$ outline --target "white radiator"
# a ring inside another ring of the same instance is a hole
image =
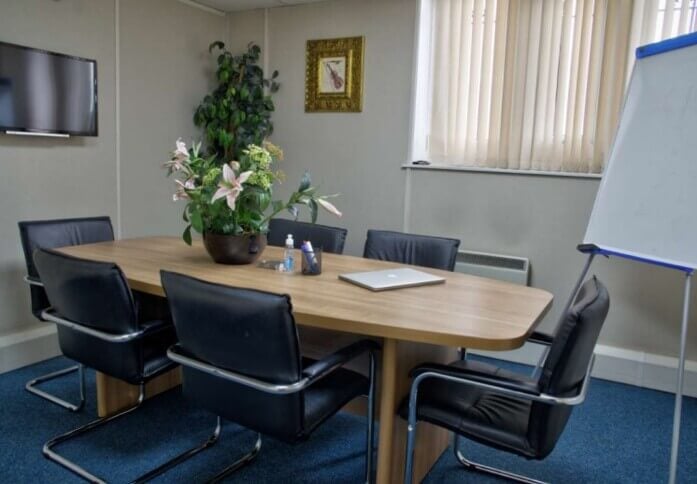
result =
[[[528,285],[529,279],[529,259],[527,258],[470,251],[459,251],[456,260],[455,271],[472,275],[502,280],[523,285]]]

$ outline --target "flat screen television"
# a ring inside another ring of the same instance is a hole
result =
[[[0,41],[0,132],[14,132],[18,134],[51,134],[85,136],[98,136],[97,61],[6,43]]]

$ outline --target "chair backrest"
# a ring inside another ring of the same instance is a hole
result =
[[[300,381],[302,369],[297,331],[289,296],[214,284],[171,272],[161,271],[162,283],[169,302],[175,328],[181,349],[187,355],[217,367],[274,384],[288,384]],[[227,419],[249,428],[284,440],[293,441],[303,431],[303,394],[274,395],[219,378],[203,372],[184,366],[184,394],[202,406]]]
[[[52,249],[62,247],[114,240],[113,230],[109,216],[101,217],[79,218],[19,222],[20,237],[23,249],[28,276],[35,279],[39,279],[33,259],[34,251],[38,248]],[[38,319],[43,310],[49,307],[45,292],[41,287],[34,285],[30,287],[31,295],[32,312]]]
[[[69,256],[47,249],[36,249],[33,259],[51,305],[56,316],[87,327],[111,334],[130,334],[139,329],[136,305],[125,277],[119,267],[113,263],[85,260]],[[133,383],[142,382],[144,371],[144,358],[142,340],[138,339],[122,343],[106,341],[65,326],[58,325],[59,344],[63,355],[111,376]]]
[[[310,240],[314,247],[321,247],[324,252],[339,254],[343,253],[347,233],[347,229],[342,228],[296,221],[285,219],[277,218],[271,220],[269,224],[268,244],[274,246],[284,247],[286,238],[288,234],[293,234],[295,245],[297,249],[304,240]]]
[[[456,239],[403,233],[399,232],[379,230],[368,230],[364,250],[364,257],[368,258],[421,266],[445,270],[453,271],[460,242]]]
[[[583,284],[573,304],[557,328],[547,357],[543,366],[539,382],[541,391],[551,395],[562,397],[575,395],[579,390],[585,377],[600,332],[609,310],[610,300],[608,292],[604,285],[594,276]],[[530,434],[529,439],[542,459],[549,454],[554,447],[565,426],[573,407],[561,405],[552,406],[541,403],[534,403],[531,410]]]
[[[77,258],[46,249],[37,249],[34,254],[34,262],[42,281],[52,308],[58,316],[73,322],[105,332],[116,334],[126,334],[136,331],[138,327],[136,309],[132,294],[124,275],[115,263],[94,261]]]

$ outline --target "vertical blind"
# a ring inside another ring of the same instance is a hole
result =
[[[428,69],[429,76],[417,76],[417,95],[426,97],[415,102],[414,153],[437,163],[507,169],[600,173],[612,141],[637,46],[695,30],[697,26],[697,0],[423,0],[422,13],[428,21],[421,23],[420,37],[425,40],[419,50],[418,69]]]

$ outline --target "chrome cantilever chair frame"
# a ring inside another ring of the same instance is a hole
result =
[[[28,392],[68,410],[72,412],[78,412],[83,408],[86,400],[84,367],[80,363],[64,369],[40,376],[29,381],[25,384],[25,388]],[[80,395],[80,400],[78,404],[74,404],[38,388],[37,385],[78,371]],[[24,282],[31,286],[43,287],[43,283],[26,275],[24,275]]]
[[[107,417],[99,418],[89,423],[53,438],[44,445],[42,451],[44,456],[78,475],[89,482],[102,484],[106,481],[89,472],[76,463],[60,455],[54,450],[55,446],[77,437],[135,411],[143,403],[145,396],[145,382],[140,382],[139,387],[139,395],[135,404],[120,412]],[[141,337],[147,334],[162,328],[164,324],[124,334],[116,334],[104,332],[72,322],[54,315],[50,308],[42,311],[42,318],[73,330],[113,343],[125,343]],[[136,482],[140,481],[139,477]]]
[[[533,334],[527,341],[527,342],[539,345],[544,347],[539,359],[532,372],[531,377],[535,379],[539,378],[540,374],[548,356],[552,341],[539,338],[536,336],[540,333],[533,333]]]
[[[146,483],[165,472],[217,443],[220,437],[222,429],[222,418],[218,416],[216,426],[212,434],[202,443],[180,454],[153,470],[141,476],[132,483],[137,484]],[[261,449],[262,439],[261,434],[257,434],[257,438],[253,448],[237,460],[219,472],[212,478],[207,481],[208,484],[216,483],[222,480],[226,477],[254,460]]]
[[[453,448],[454,454],[459,463],[469,470],[491,474],[502,478],[530,484],[547,484],[543,481],[541,481],[500,469],[468,460],[462,453],[459,448],[459,444],[460,436],[455,432],[453,440]],[[551,340],[548,340],[535,336],[539,333],[534,333],[526,342],[544,346],[545,347],[536,365],[533,369],[532,374],[533,378],[537,377],[547,358],[551,344]],[[466,348],[461,348],[461,359],[466,360]],[[584,400],[585,398],[585,383],[584,379]],[[586,377],[587,379],[590,374],[590,369]],[[578,405],[582,401],[572,405]],[[593,360],[590,367],[592,369]]]
[[[336,363],[328,367],[323,371],[311,377],[304,377],[291,384],[275,384],[219,368],[197,359],[182,354],[179,350],[179,345],[173,345],[168,351],[168,357],[177,363],[209,374],[236,383],[267,393],[279,395],[286,395],[304,390],[352,360],[367,352],[369,356],[369,384],[368,399],[365,480],[368,483],[372,481],[373,467],[374,431],[375,407],[374,403],[375,391],[375,350],[367,349],[346,359],[337,358]],[[187,458],[213,445],[217,440],[220,430],[221,420],[218,416],[218,425],[215,432],[206,442],[183,453],[148,474],[144,475],[141,482],[147,481],[173,467]],[[234,472],[254,459],[261,448],[261,436],[259,433],[254,449],[218,473],[210,482],[217,482]],[[322,364],[324,360],[320,360],[314,364]],[[338,353],[335,353],[326,358],[331,358]]]
[[[427,371],[416,376],[411,386],[409,398],[409,412],[407,432],[406,462],[405,469],[404,484],[412,484],[414,449],[417,420],[417,408],[418,388],[421,382],[429,378],[435,378],[477,387],[504,395],[510,396],[525,400],[557,405],[575,406],[583,403],[586,397],[595,356],[594,354],[590,360],[580,389],[576,395],[569,397],[559,397],[543,393],[528,393],[475,380],[465,377],[456,377],[432,371]],[[469,470],[482,472],[515,481],[530,484],[545,484],[540,481],[500,469],[477,463],[466,459],[458,449],[459,437],[456,433],[453,445],[455,455],[458,461]]]

